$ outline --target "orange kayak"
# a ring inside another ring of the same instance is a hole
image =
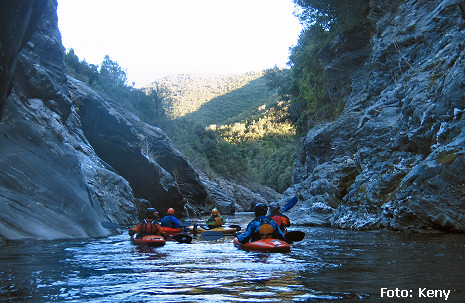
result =
[[[271,253],[283,253],[290,252],[290,245],[284,241],[277,239],[262,239],[257,241],[249,242],[244,244],[240,243],[236,237],[234,240],[234,245],[240,249],[248,251],[266,252]]]
[[[159,247],[165,245],[166,241],[162,236],[158,235],[145,235],[141,237],[138,237],[138,234],[134,234],[131,238],[131,242],[137,245],[146,245],[150,246]]]

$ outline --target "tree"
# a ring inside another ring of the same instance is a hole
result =
[[[165,115],[165,110],[164,106],[169,94],[168,90],[164,85],[154,81],[153,86],[152,86],[148,95],[151,97],[154,103],[155,108],[155,112],[156,118],[159,118]]]
[[[127,76],[125,71],[116,61],[112,61],[109,56],[110,55],[106,55],[103,60],[100,67],[100,75],[103,79],[107,81],[115,84],[118,86],[125,86],[127,82]]]
[[[289,89],[291,85],[292,80],[291,75],[291,70],[287,68],[285,69],[281,69],[276,66],[273,68],[265,70],[264,75],[266,82],[267,87],[271,90],[278,89],[278,93],[284,101],[289,99]]]
[[[64,57],[66,64],[75,71],[78,71],[80,65],[80,61],[78,56],[75,53],[74,49],[72,48],[71,48],[65,53]]]
[[[349,1],[345,0],[294,0],[295,4],[301,7],[301,11],[298,16],[302,23],[306,24],[309,27],[315,24],[322,27],[327,30],[332,31],[336,30],[340,32],[357,24],[364,21],[369,9],[369,0],[353,0]]]
[[[369,11],[369,0],[294,0],[295,4],[302,9],[297,14],[301,21],[306,26],[300,35],[297,45],[292,48],[289,60],[290,72],[287,76],[275,68],[267,73],[268,84],[272,86],[278,86],[281,97],[286,100],[291,99],[291,104],[289,110],[292,120],[300,133],[305,132],[309,126],[308,120],[312,120],[311,124],[334,118],[342,111],[343,105],[342,100],[332,100],[327,92],[330,80],[323,67],[319,57],[322,49],[337,35],[367,21],[367,15]]]

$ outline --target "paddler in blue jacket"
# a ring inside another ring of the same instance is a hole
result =
[[[173,208],[169,208],[167,211],[167,215],[161,219],[161,226],[164,227],[172,228],[176,228],[176,229],[181,227],[180,224],[179,220],[174,216],[174,212],[175,212]]]
[[[275,221],[266,216],[268,208],[265,204],[261,203],[257,203],[254,208],[255,216],[256,218],[249,223],[244,233],[237,235],[237,239],[242,243],[245,243],[249,241],[255,241],[268,238],[285,240],[285,238],[283,233]]]

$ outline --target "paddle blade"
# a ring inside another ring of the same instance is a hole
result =
[[[240,231],[241,230],[241,226],[237,225],[229,225],[229,227],[237,229],[236,230],[236,231]]]
[[[298,198],[295,196],[289,200],[283,208],[282,212],[285,212],[289,210],[298,202]]]
[[[305,233],[301,231],[290,231],[285,234],[286,241],[289,240],[292,242],[296,242],[301,241],[304,239],[305,235]]]
[[[209,241],[216,240],[221,238],[224,237],[224,234],[220,232],[216,231],[204,231],[202,234],[203,239]]]
[[[193,243],[192,242],[192,237],[188,235],[184,234],[178,234],[171,236],[173,239],[180,243],[187,244]]]

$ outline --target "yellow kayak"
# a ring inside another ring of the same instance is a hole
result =
[[[215,231],[220,232],[224,234],[234,234],[235,232],[240,230],[240,228],[224,226],[211,229],[206,229],[201,227],[197,225],[192,225],[194,226],[188,226],[189,232],[195,234],[195,233],[200,234],[205,231]]]

